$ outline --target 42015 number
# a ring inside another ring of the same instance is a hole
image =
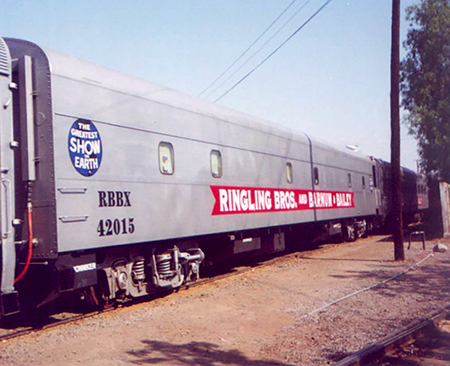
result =
[[[135,232],[134,218],[125,218],[121,219],[104,219],[106,220],[100,219],[97,229],[99,236],[109,236],[114,235],[131,234]]]

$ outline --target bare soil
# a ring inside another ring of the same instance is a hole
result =
[[[312,252],[300,252],[269,266],[255,267],[249,272],[181,292],[150,302],[136,305],[69,324],[0,343],[0,365],[90,365],[94,366],[147,365],[257,366],[318,365],[331,364],[422,316],[450,302],[450,252],[434,253],[417,267],[382,285],[347,298],[320,311],[316,310],[338,299],[381,282],[402,272],[429,255],[435,241],[427,243],[427,250],[423,251],[420,243],[413,243],[411,250],[406,250],[406,262],[393,262],[393,243],[384,237],[376,236],[352,243],[330,244]],[[450,248],[450,240],[440,240]]]

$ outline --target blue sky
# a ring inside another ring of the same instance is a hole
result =
[[[0,35],[26,39],[42,45],[197,96],[240,55],[293,0],[132,0],[126,1],[96,0],[3,0],[0,15]],[[390,114],[389,107],[390,83],[389,79],[390,55],[391,0],[334,0],[315,18],[279,51],[240,85],[222,99],[218,103],[306,133],[341,146],[357,144],[363,153],[390,160]],[[245,67],[207,99],[213,101],[282,42],[326,1],[310,0],[299,14]],[[417,157],[415,140],[402,128],[402,164],[415,170]],[[281,20],[279,27],[307,1],[297,0]],[[406,37],[407,25],[403,11],[402,18],[402,39]],[[419,1],[403,0],[402,9]]]

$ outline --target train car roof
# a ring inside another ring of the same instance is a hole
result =
[[[181,109],[188,110],[195,113],[226,121],[231,121],[246,125],[252,125],[252,129],[265,130],[276,128],[280,132],[291,136],[292,132],[290,129],[272,124],[264,120],[221,106],[199,98],[194,97],[167,87],[161,86],[153,82],[135,77],[128,74],[101,66],[91,62],[82,60],[76,57],[58,52],[47,48],[43,48],[49,59],[52,74],[86,83],[92,84],[122,93]]]
[[[269,122],[261,118],[256,117],[171,89],[146,80],[131,76],[125,73],[107,68],[85,60],[44,47],[37,46],[43,50],[49,61],[51,75],[57,76],[93,85],[154,102],[159,103],[175,108],[182,109],[226,122],[240,125],[255,130],[275,135],[288,139],[295,139],[308,145],[310,140],[313,144],[325,150],[336,151],[349,157],[369,161],[368,156],[355,151],[348,150],[343,147],[310,136],[302,132]],[[7,39],[9,41],[21,42],[21,40]]]

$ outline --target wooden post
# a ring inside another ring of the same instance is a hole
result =
[[[393,0],[392,15],[392,33],[391,56],[391,172],[392,208],[393,220],[392,224],[395,255],[395,261],[401,261],[405,259],[404,250],[402,225],[403,227],[402,212],[402,196],[401,179],[400,156],[400,126],[399,103],[400,69],[399,53],[400,43],[400,0]]]

